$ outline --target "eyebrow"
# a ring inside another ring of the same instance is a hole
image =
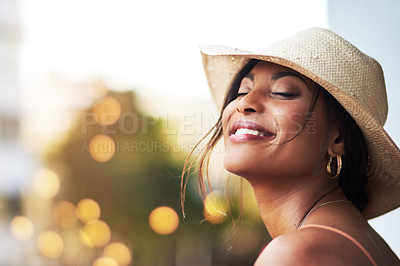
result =
[[[271,80],[273,80],[274,81],[287,76],[293,76],[298,78],[302,80],[307,86],[308,88],[308,85],[301,75],[297,73],[293,72],[278,72],[276,73],[271,76]]]
[[[244,78],[247,78],[251,80],[252,81],[254,81],[254,75],[251,73],[247,73],[249,74],[246,74]]]
[[[292,72],[286,71],[288,72],[278,72],[274,74],[271,76],[271,80],[275,81],[281,78],[288,76],[293,76],[298,78],[304,82],[307,87],[308,87],[308,85],[301,75],[297,73],[293,72]],[[252,73],[247,73],[244,78],[247,78],[251,80],[252,81],[254,81],[254,74]]]

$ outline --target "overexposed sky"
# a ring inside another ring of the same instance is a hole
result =
[[[75,79],[89,79],[95,77],[101,77],[114,87],[134,87],[175,97],[206,93],[198,45],[203,44],[223,44],[241,47],[262,47],[305,28],[316,26],[326,26],[325,1],[316,0],[300,1],[229,1],[225,0],[181,1],[174,0],[170,1],[94,0],[34,0],[19,0],[23,30],[22,47],[20,60],[21,74],[24,78],[37,77],[50,72],[61,72]]]
[[[141,97],[145,111],[170,116],[184,112],[211,110],[215,112],[202,66],[199,48],[200,44],[222,44],[246,48],[262,48],[282,38],[309,27],[327,26],[325,1],[316,0],[300,1],[234,1],[222,0],[184,1],[180,0],[164,1],[101,0],[19,0],[18,4],[22,29],[19,60],[24,128],[29,132],[29,136],[37,138],[51,134],[55,135],[68,129],[74,120],[72,110],[85,105],[89,98],[81,88],[72,84],[89,82],[94,79],[100,79],[113,89],[119,90],[132,89]]]

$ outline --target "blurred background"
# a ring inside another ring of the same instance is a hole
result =
[[[399,1],[324,0],[290,1],[204,1],[52,0],[0,0],[0,265],[91,265],[95,266],[134,265],[251,265],[270,238],[262,223],[250,187],[232,176],[228,185],[230,196],[227,202],[225,195],[227,173],[220,167],[221,147],[217,147],[211,171],[213,190],[203,204],[199,196],[195,176],[189,179],[185,208],[186,216],[182,215],[180,203],[180,177],[186,156],[219,117],[213,104],[203,72],[198,45],[204,44],[223,44],[250,49],[261,49],[271,43],[305,28],[317,26],[334,30],[380,62],[384,70],[388,92],[389,114],[385,127],[395,142],[400,145],[400,89],[400,76],[396,73],[400,66]],[[395,231],[400,221],[400,209],[369,221],[400,257],[400,239]],[[242,203],[245,209],[241,217],[239,208]]]

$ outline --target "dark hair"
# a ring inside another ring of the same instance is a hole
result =
[[[210,185],[208,171],[210,156],[213,149],[222,136],[222,114],[228,104],[237,98],[237,94],[242,80],[251,70],[256,65],[259,60],[251,59],[245,65],[237,74],[233,81],[231,86],[226,95],[224,101],[218,120],[202,139],[197,143],[186,158],[181,177],[181,205],[183,216],[185,217],[184,203],[185,201],[187,184],[196,160],[198,159],[199,155],[197,155],[192,161],[191,158],[194,152],[206,137],[213,133],[210,139],[200,151],[201,154],[197,168],[198,183],[200,194],[204,201],[207,194],[207,188],[205,184],[205,178],[207,181],[209,191],[213,191]]]
[[[313,102],[310,106],[310,114],[314,107],[317,97],[321,91],[323,94],[329,122],[340,122],[342,136],[344,140],[346,153],[343,157],[343,166],[339,176],[339,185],[342,189],[346,197],[361,211],[367,206],[368,202],[366,192],[368,159],[368,151],[364,137],[360,129],[354,120],[349,114],[337,101],[337,100],[320,86],[313,98]],[[222,114],[228,104],[236,98],[242,80],[260,60],[254,59],[250,59],[246,64],[237,74],[230,87],[225,97],[219,118],[217,122],[204,137],[200,140],[189,154],[186,160],[182,174],[181,185],[181,201],[182,211],[184,215],[184,203],[188,176],[185,181],[185,175],[190,176],[190,172],[194,166],[194,162],[198,159],[198,155],[189,163],[191,157],[194,151],[205,138],[212,133],[211,138],[201,150],[201,154],[197,168],[197,172],[199,188],[202,197],[205,198],[207,191],[207,187],[205,184],[205,179],[209,181],[208,169],[210,156],[213,149],[222,136]],[[302,128],[291,140],[301,132],[308,120],[308,115]],[[209,182],[207,182],[209,191],[212,190]],[[285,141],[283,144],[289,142]]]
[[[364,210],[368,203],[367,193],[366,195],[367,176],[369,161],[368,151],[365,139],[359,127],[351,116],[335,98],[331,94],[321,87],[319,88],[323,93],[329,122],[336,122],[340,124],[341,132],[345,147],[345,155],[342,156],[343,166],[339,176],[339,185],[342,189],[345,195],[360,211]]]

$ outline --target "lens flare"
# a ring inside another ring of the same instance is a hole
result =
[[[163,235],[167,235],[173,233],[177,228],[179,224],[179,218],[176,212],[171,208],[166,206],[162,206],[157,208],[152,211],[149,217],[149,222],[152,229],[157,233]]]
[[[89,152],[92,158],[97,161],[100,162],[105,162],[109,160],[114,156],[115,150],[116,150],[115,143],[112,138],[106,135],[96,135],[96,136],[92,138],[89,144]]]
[[[209,223],[214,224],[218,224],[222,223],[227,219],[228,215],[227,216],[228,207],[226,202],[222,196],[217,193],[212,192],[207,195],[205,200],[204,203],[204,207],[203,214],[205,218]]]
[[[101,210],[99,205],[95,200],[91,199],[82,199],[78,204],[76,210],[76,214],[79,219],[80,220],[85,223],[90,221],[93,220],[97,220],[99,219],[101,214]]]
[[[66,229],[71,228],[75,225],[77,221],[76,210],[75,206],[71,202],[65,201],[61,201],[59,202],[58,202],[54,205],[52,213],[52,217],[55,223],[62,228]]]
[[[21,241],[26,241],[30,240],[32,236],[34,231],[34,227],[32,223],[27,217],[21,216],[17,216],[12,219],[12,220],[10,224],[10,229],[13,236],[17,239]]]
[[[42,169],[34,176],[33,183],[33,189],[37,195],[41,197],[46,199],[50,199],[54,197],[58,192],[60,187],[60,182],[59,178],[56,173],[48,169]]]
[[[100,257],[93,262],[92,266],[120,266],[113,258],[107,257]]]
[[[104,126],[110,125],[116,123],[118,120],[121,114],[121,107],[118,101],[113,97],[104,97],[104,98],[100,100],[96,103],[95,104],[92,109],[93,115],[93,117],[98,124]]]
[[[105,257],[109,257],[114,259],[118,264],[120,266],[125,266],[130,264],[131,260],[131,255],[130,251],[127,246],[122,243],[121,243],[115,242],[117,243],[112,243],[108,245],[104,248],[103,254]]]
[[[47,231],[43,232],[39,235],[37,244],[39,249],[40,253],[46,257],[51,258],[58,258],[62,253],[64,248],[64,244],[63,240],[59,234],[55,232],[50,231]]]
[[[105,222],[98,220],[93,220],[86,223],[86,225],[80,230],[79,235],[79,237],[83,245],[87,246],[88,247],[102,247],[106,245],[110,240],[111,236],[111,232],[109,227]]]

